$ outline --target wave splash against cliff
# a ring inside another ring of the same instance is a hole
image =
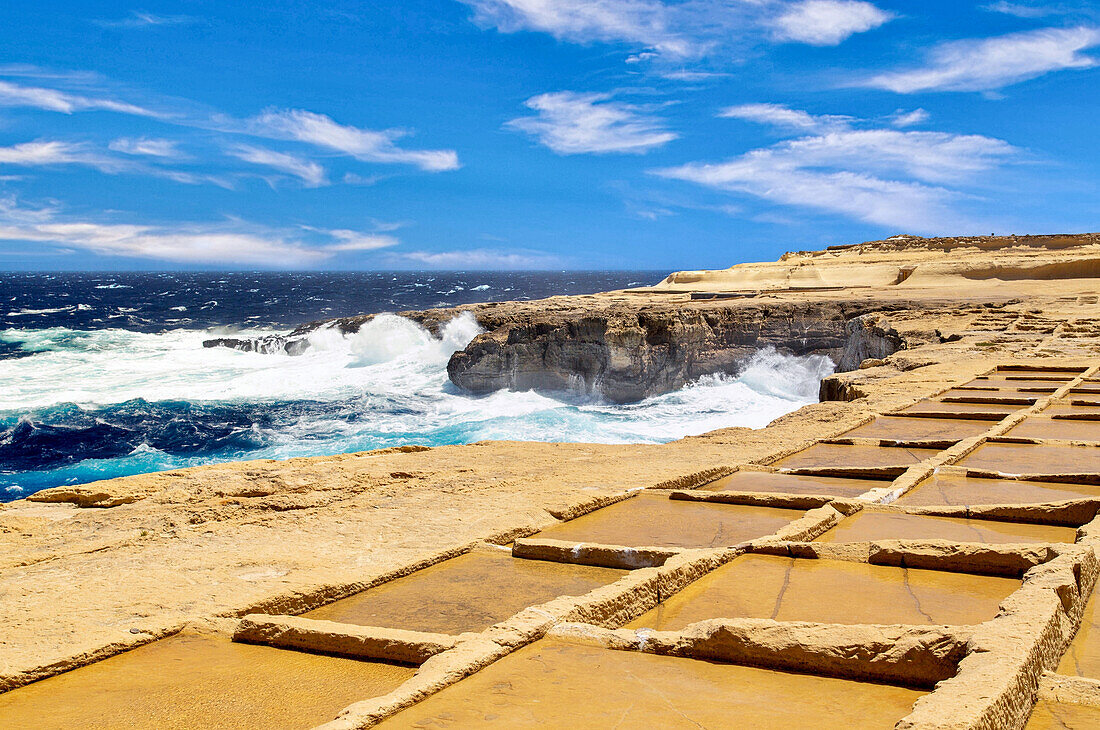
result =
[[[311,334],[311,348],[302,356],[268,355],[200,346],[210,332],[185,329],[154,335],[123,330],[80,331],[61,328],[0,331],[0,340],[25,356],[0,361],[0,499],[14,499],[44,487],[226,460],[334,454],[411,443],[442,445],[493,439],[618,443],[666,441],[727,426],[760,427],[779,416],[815,400],[819,381],[834,369],[827,357],[789,357],[767,349],[756,354],[738,375],[706,377],[677,391],[629,405],[616,405],[561,395],[504,391],[477,398],[461,392],[447,381],[446,364],[451,353],[465,346],[480,330],[468,314],[445,325],[437,339],[411,320],[382,314],[351,336],[326,328]]]

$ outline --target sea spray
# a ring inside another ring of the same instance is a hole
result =
[[[0,499],[13,499],[44,487],[234,459],[281,458],[350,452],[412,443],[438,445],[497,439],[610,443],[657,443],[728,426],[762,427],[775,418],[815,400],[819,381],[833,369],[824,356],[795,357],[764,349],[746,362],[738,374],[707,376],[682,389],[633,404],[614,405],[578,395],[503,391],[476,397],[461,392],[447,381],[447,359],[482,331],[468,313],[443,324],[437,337],[413,321],[384,313],[350,335],[325,327],[311,334],[311,349],[296,357],[202,347],[205,331],[179,330],[150,334],[118,329],[85,331],[56,328],[0,331],[0,339],[22,350],[26,356],[0,360]]]

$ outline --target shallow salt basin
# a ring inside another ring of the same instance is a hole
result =
[[[1007,432],[1006,436],[1028,438],[1074,440],[1096,442],[1100,442],[1100,421],[1078,421],[1066,419],[1059,419],[1035,417],[1028,418]]]
[[[903,415],[916,414],[941,414],[985,420],[999,420],[1026,406],[1020,405],[977,403],[950,403],[933,400],[924,400],[896,412]]]
[[[856,497],[872,489],[890,485],[889,481],[835,477],[826,477],[766,472],[739,471],[700,488],[704,490],[724,491],[765,492],[791,494],[821,495],[843,497]]]
[[[1020,504],[1034,504],[1079,499],[1100,499],[1100,486],[1034,481],[982,478],[950,474],[934,474],[898,499],[895,503],[904,506],[954,506]]]
[[[1091,679],[1100,680],[1100,612],[1097,608],[1099,602],[1094,594],[1087,604],[1077,633],[1062,658],[1056,670],[1060,674],[1086,677]]]
[[[453,634],[482,630],[515,614],[525,608],[549,601],[561,595],[578,596],[623,577],[625,571],[611,569],[514,558],[504,551],[494,552],[479,550],[451,559],[306,613],[304,617],[354,624]]]
[[[1003,443],[985,443],[958,462],[959,466],[978,470],[1008,474],[1064,475],[1100,475],[1100,447]]]
[[[863,511],[841,521],[838,525],[817,538],[815,542],[855,542],[897,539],[909,540],[941,539],[956,542],[971,542],[988,544],[1074,542],[1076,537],[1076,529],[1068,527],[1002,522],[997,521],[918,515],[890,512]]]
[[[1032,368],[1024,369],[1000,369],[990,374],[990,377],[1021,378],[1039,378],[1056,379],[1068,381],[1077,377],[1085,370],[1081,369],[1058,370],[1054,369]]]
[[[226,638],[182,633],[98,662],[0,695],[0,727],[42,730],[60,729],[188,729],[198,727],[247,730],[309,728],[329,720],[350,703],[388,693],[415,674],[412,667],[323,656],[235,643]]]
[[[881,416],[868,423],[844,433],[841,437],[880,439],[894,441],[935,441],[956,442],[985,432],[990,425],[981,421],[961,419],[947,419],[893,416]]]
[[[1051,393],[1064,385],[1067,381],[1035,380],[1026,380],[1022,379],[1014,380],[1005,379],[977,378],[951,390],[964,390],[1015,392],[1023,392],[1041,394]]]
[[[889,728],[910,712],[913,704],[925,692],[904,688],[805,675],[691,659],[612,650],[546,638],[520,650],[378,725],[383,728],[466,728],[475,727],[572,729],[577,728],[739,728],[840,730]]]
[[[1057,702],[1049,700],[1039,700],[1036,704],[1025,730],[1092,730],[1100,727],[1100,707]]]
[[[999,404],[1030,404],[1050,394],[1007,388],[984,390],[978,390],[962,388],[952,388],[938,396],[943,402],[961,402]]]
[[[633,547],[648,546],[701,548],[729,546],[768,535],[806,514],[801,510],[669,500],[666,494],[642,493],[637,496],[595,511],[573,520],[555,525],[534,536],[538,538]]]
[[[1007,578],[903,568],[833,560],[801,559],[752,554],[741,556],[685,588],[626,626],[676,631],[694,622],[715,618],[769,618],[781,621],[806,621],[847,624],[975,624],[994,617],[1001,601],[1021,585],[1021,581]]]
[[[1042,411],[1043,416],[1057,417],[1060,420],[1064,419],[1069,420],[1093,420],[1100,419],[1100,406],[1088,405],[1075,405],[1071,403],[1060,402],[1052,405]]]
[[[899,474],[903,472],[909,467],[939,453],[939,449],[831,444],[819,443],[773,463],[772,466],[787,469],[826,469],[832,471],[857,471],[865,469],[890,470]]]

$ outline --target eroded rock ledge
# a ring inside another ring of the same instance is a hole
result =
[[[923,239],[907,236],[820,251],[787,254],[778,262],[743,264],[718,272],[677,272],[655,287],[586,296],[556,297],[538,301],[490,303],[398,313],[438,334],[443,324],[468,311],[485,331],[451,357],[447,372],[454,385],[476,394],[504,389],[562,391],[598,396],[614,402],[630,402],[671,391],[705,375],[736,373],[755,352],[770,346],[785,354],[830,356],[841,373],[919,345],[946,343],[961,335],[942,326],[942,321],[964,319],[984,331],[1006,305],[1019,302],[1006,296],[1004,281],[1067,279],[1086,280],[1100,270],[1100,235],[1086,234],[1068,236]],[[225,346],[251,351],[299,354],[307,349],[311,332],[327,327],[354,334],[375,315],[364,315],[304,324],[287,335],[248,339],[221,338],[205,341],[206,347]],[[825,397],[848,400],[854,393],[842,383],[831,382],[822,390]],[[1024,324],[1042,329],[1047,323],[1039,321]]]

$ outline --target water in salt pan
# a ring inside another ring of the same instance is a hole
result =
[[[715,618],[769,618],[781,621],[806,621],[847,624],[974,624],[993,618],[1001,601],[1022,584],[1019,580],[930,570],[910,569],[834,560],[801,559],[752,554],[740,557],[686,587],[631,623],[627,627],[677,631],[694,622]]]
[[[185,730],[200,727],[228,730],[282,730],[313,727],[329,720],[350,703],[389,693],[415,674],[412,667],[316,655],[236,643],[226,638],[197,634],[180,634],[0,695],[0,727],[31,730]]]
[[[821,730],[887,729],[910,712],[913,704],[924,693],[911,689],[689,659],[611,650],[546,638],[520,650],[380,724],[379,728],[505,728],[509,730],[593,728],[651,728],[697,730],[701,728],[747,728],[776,730],[809,727]]]
[[[480,631],[530,606],[549,601],[561,595],[578,596],[623,577],[626,571],[513,558],[506,552],[475,551],[440,563],[304,614],[307,618],[411,630],[456,634],[468,631]]]

